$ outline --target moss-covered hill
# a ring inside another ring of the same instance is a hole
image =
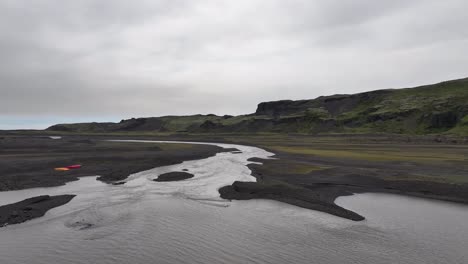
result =
[[[52,126],[47,130],[58,131],[83,132],[123,132],[128,131],[214,133],[219,132],[289,132],[312,133],[340,132],[353,133],[372,133],[377,132],[419,134],[444,133],[468,135],[468,78],[413,88],[380,90],[358,94],[325,96],[310,100],[300,100],[296,101],[286,100],[260,103],[255,113],[249,115],[233,116],[200,115],[186,116],[173,116],[142,118],[123,120],[118,123],[97,123],[61,124]]]

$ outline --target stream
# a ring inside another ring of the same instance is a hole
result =
[[[273,154],[259,148],[232,144],[199,143],[239,149],[241,153],[221,153],[209,158],[156,168],[131,175],[124,185],[108,185],[96,180],[97,176],[83,177],[64,186],[0,192],[0,206],[35,196],[44,195],[73,194],[77,195],[70,203],[50,210],[45,216],[20,224],[0,228],[0,264],[97,263],[108,264],[123,263],[281,263],[414,263],[468,263],[468,206],[451,203],[396,195],[370,193],[337,198],[337,204],[365,216],[366,221],[354,222],[323,213],[269,200],[229,201],[220,198],[217,190],[236,181],[255,181],[247,165],[252,157],[267,158]],[[190,179],[174,182],[153,182],[158,175],[184,169],[196,176]]]

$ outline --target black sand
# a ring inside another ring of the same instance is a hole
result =
[[[136,143],[106,142],[97,137],[66,137],[56,140],[45,137],[22,137],[10,136],[8,137],[0,137],[0,191],[15,190],[38,187],[46,187],[63,185],[67,182],[76,180],[81,176],[89,176],[100,175],[99,180],[109,183],[121,181],[133,173],[139,172],[157,167],[176,164],[188,160],[195,160],[209,157],[226,150],[217,146],[201,145],[172,144]],[[54,168],[73,164],[81,164],[83,168],[67,171],[55,171]]]
[[[179,140],[229,143],[258,146],[276,154],[274,160],[251,159],[264,165],[251,164],[252,175],[257,178],[257,183],[237,183],[220,189],[221,197],[228,199],[271,199],[310,209],[318,210],[353,220],[362,220],[362,216],[338,206],[334,202],[337,197],[354,193],[375,192],[394,193],[462,203],[468,203],[468,141],[464,138],[433,136],[371,135],[327,135],[323,136],[299,135],[211,135],[195,136],[182,134],[169,136],[122,136],[121,139]],[[42,186],[56,186],[75,179],[83,175],[102,175],[101,180],[118,184],[130,174],[160,166],[175,164],[185,160],[205,158],[225,150],[211,146],[194,145],[190,148],[162,149],[153,144],[121,143],[112,146],[97,139],[110,139],[111,136],[65,137],[66,145],[60,140],[21,138],[0,139],[0,190],[20,189]],[[82,162],[83,169],[67,172],[51,172],[51,168]],[[319,153],[294,153],[296,149],[324,150],[338,154],[325,156]],[[367,159],[342,156],[344,150],[354,153],[373,153]],[[281,150],[278,146],[292,148],[293,152]],[[427,153],[432,153],[433,159],[423,159]],[[375,157],[384,156],[382,160],[376,159]]]
[[[236,199],[240,200],[258,198],[271,199],[295,205],[301,207],[325,212],[353,220],[362,220],[361,216],[337,206],[334,201],[337,197],[358,193],[375,192],[400,194],[468,204],[468,185],[466,181],[468,174],[468,163],[461,161],[448,161],[444,160],[443,152],[436,146],[423,145],[430,152],[439,152],[440,160],[420,163],[410,159],[405,161],[369,160],[346,158],[325,157],[318,155],[293,154],[280,151],[270,150],[276,153],[275,159],[271,160],[252,159],[252,161],[261,162],[263,165],[253,164],[248,165],[257,179],[257,183],[236,183],[230,186],[220,189],[221,197],[228,199]],[[410,151],[415,147],[402,144],[397,147],[403,154]],[[308,172],[298,172],[293,169],[297,167],[302,168],[319,168]],[[465,152],[465,147],[453,147],[454,151]],[[346,148],[345,144],[340,148]]]
[[[221,134],[219,135],[204,136],[178,135],[157,137],[158,139],[175,140],[202,141],[251,145],[266,149],[275,154],[275,159],[271,160],[251,159],[264,164],[249,164],[253,176],[257,178],[257,183],[237,183],[220,189],[221,197],[228,199],[271,199],[310,209],[318,210],[353,220],[362,220],[361,216],[338,206],[334,202],[337,197],[359,193],[372,192],[393,193],[468,204],[468,141],[464,138],[451,137],[438,135],[430,136],[385,135],[325,135],[321,136],[307,135],[251,135]],[[279,150],[278,147],[297,148],[321,150],[317,154],[295,153]],[[348,151],[357,157],[341,155],[343,151]],[[332,155],[320,155],[322,150],[332,153]]]
[[[178,181],[184,180],[186,179],[193,178],[194,176],[194,175],[189,173],[183,172],[170,172],[168,173],[167,173],[159,175],[157,179],[154,179],[154,181],[159,182]]]
[[[121,180],[127,178],[130,174],[162,166],[177,164],[187,160],[194,160],[206,158],[227,150],[219,147],[204,145],[170,144],[138,143],[105,142],[99,138],[77,137],[65,137],[56,141],[47,137],[13,136],[0,137],[0,191],[17,190],[38,187],[47,187],[63,185],[67,182],[76,180],[81,176],[100,175],[99,180],[116,185],[125,184]],[[31,198],[21,202],[0,207],[0,226],[20,223],[43,215],[50,209],[65,204],[75,196],[73,195],[64,195],[60,196],[43,196]],[[54,168],[73,164],[81,164],[83,168],[67,171],[55,171]]]
[[[0,227],[13,224],[17,224],[36,218],[43,216],[48,211],[53,208],[63,205],[67,203],[75,197],[75,195],[67,195],[51,196],[45,195],[27,199],[16,203],[3,206],[0,206]]]
[[[290,204],[304,208],[325,212],[341,217],[356,221],[364,220],[364,217],[356,213],[338,206],[332,201],[328,201],[321,198],[321,194],[318,192],[312,192],[306,189],[297,187],[285,187],[282,183],[272,184],[266,184],[251,182],[242,182],[236,181],[230,186],[225,186],[219,190],[222,198],[227,199],[243,200],[256,199],[270,199]]]

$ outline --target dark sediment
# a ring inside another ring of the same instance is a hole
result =
[[[289,136],[280,141],[265,141],[261,144],[255,144],[276,154],[274,159],[264,159],[253,158],[248,161],[263,163],[248,165],[252,172],[253,176],[257,178],[257,183],[240,183],[220,189],[221,196],[227,199],[245,199],[260,198],[271,199],[303,207],[326,212],[353,220],[359,220],[354,216],[340,210],[334,202],[337,197],[358,193],[375,192],[399,194],[468,204],[468,163],[457,159],[456,155],[468,157],[468,148],[462,144],[454,146],[455,142],[434,143],[424,137],[408,137],[405,141],[403,136],[378,136],[367,135],[363,136],[341,137],[326,139],[315,139],[305,136]],[[383,159],[373,158],[366,159],[359,156],[355,158],[300,154],[268,149],[270,145],[279,145],[294,148],[298,147],[335,151],[354,151],[361,148],[363,153],[374,153]],[[424,160],[426,153],[432,153],[438,159]],[[399,153],[400,157],[392,160],[394,153]],[[417,153],[413,158],[410,153]],[[408,159],[400,159],[406,155]]]
[[[5,205],[0,207],[0,227],[12,224],[17,224],[36,218],[43,216],[48,211],[53,208],[63,205],[67,203],[75,197],[75,195],[67,195],[51,196],[45,195],[27,199],[13,204]]]
[[[159,175],[157,179],[154,179],[154,181],[159,182],[178,181],[184,180],[186,179],[193,178],[194,176],[194,175],[189,173],[183,172],[170,172],[168,173],[167,173]]]
[[[270,184],[250,182],[243,182],[236,181],[232,185],[223,187],[219,189],[222,198],[227,199],[245,200],[254,199],[270,199],[294,205],[300,207],[324,212],[341,217],[356,221],[364,220],[364,217],[354,212],[350,211],[322,198],[320,194],[306,189],[295,187],[287,186],[283,184]],[[343,195],[350,193],[340,193]]]
[[[241,151],[236,148],[225,148],[225,150],[224,148],[225,152],[231,152],[232,153],[237,152],[241,153]]]
[[[281,152],[276,155],[276,160],[265,160],[254,158],[249,161],[262,162],[262,165],[256,164],[247,165],[252,171],[252,175],[257,178],[258,183],[237,183],[220,189],[221,197],[228,199],[243,199],[262,198],[271,199],[307,208],[325,212],[353,220],[362,220],[361,216],[337,206],[334,201],[338,197],[358,193],[375,192],[401,194],[425,198],[464,203],[468,203],[468,185],[461,183],[440,182],[427,180],[423,181],[417,176],[426,174],[439,175],[462,175],[466,170],[466,164],[426,164],[393,162],[367,161],[347,159],[329,158],[316,156],[292,154]],[[312,166],[323,166],[323,169],[304,173],[296,173],[291,170],[296,164]]]
[[[275,160],[250,159],[263,165],[249,164],[253,176],[257,178],[257,183],[250,183],[246,186],[236,182],[237,190],[230,186],[220,189],[222,197],[228,199],[272,199],[306,208],[318,210],[358,221],[357,215],[350,214],[334,203],[337,197],[354,193],[375,192],[394,193],[464,203],[468,203],[468,166],[465,160],[444,160],[444,153],[468,157],[468,148],[465,140],[446,136],[418,136],[383,134],[353,135],[284,135],[273,138],[251,135],[178,135],[151,137],[143,136],[139,137],[133,136],[129,139],[194,141],[228,143],[257,146],[275,153]],[[0,190],[19,189],[42,186],[55,186],[76,179],[76,175],[106,175],[101,179],[107,182],[120,181],[132,173],[160,166],[178,163],[185,159],[197,159],[213,155],[217,152],[230,150],[209,146],[205,149],[189,150],[162,151],[154,145],[131,143],[111,147],[95,139],[108,139],[108,137],[65,137],[60,140],[50,140],[42,147],[37,142],[17,139],[14,144],[3,144],[0,137]],[[439,159],[421,163],[408,155],[408,160],[370,160],[291,153],[277,150],[268,150],[269,146],[306,147],[311,149],[352,151],[357,148],[377,154],[385,154],[386,148],[405,156],[415,150],[426,153],[433,153]],[[51,172],[50,167],[65,165],[83,163],[83,169],[61,173]],[[318,167],[321,169],[304,172],[294,170],[298,167]],[[75,158],[80,156],[89,157],[89,162],[85,163]],[[169,153],[170,158],[165,160],[165,153]],[[54,155],[53,159],[49,160],[47,155]],[[7,135],[3,142],[11,140]],[[71,147],[56,146],[56,144],[67,145]],[[153,160],[147,155],[155,155]],[[132,166],[129,170],[125,166]]]
[[[130,143],[101,141],[108,138],[77,136],[65,136],[59,140],[55,140],[45,137],[23,136],[6,136],[0,138],[0,191],[27,189],[28,188],[58,186],[77,179],[82,176],[100,175],[99,180],[108,183],[120,182],[131,174],[161,166],[172,165],[186,161],[207,158],[225,150],[219,147],[210,145],[184,145],[180,148],[173,144],[168,147],[161,148],[159,144],[149,143]],[[83,168],[67,171],[54,171],[54,167],[62,167],[73,164],[81,164]]]
[[[458,183],[430,180],[436,177],[423,180],[418,175],[458,175],[463,176],[468,170],[467,164],[450,164],[446,165],[436,164],[423,164],[404,162],[384,162],[329,158],[291,154],[281,152],[276,156],[279,160],[270,160],[252,159],[252,161],[262,162],[262,165],[254,164],[247,165],[252,170],[252,174],[259,181],[275,180],[302,187],[315,192],[324,193],[323,198],[332,202],[344,192],[360,193],[371,192],[394,193],[461,203],[468,203],[468,185],[464,183]],[[277,165],[286,166],[298,163],[314,166],[324,166],[324,169],[303,174],[279,170]]]

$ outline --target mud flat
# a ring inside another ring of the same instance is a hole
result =
[[[30,136],[5,136],[0,138],[0,191],[17,190],[30,188],[58,186],[77,179],[81,176],[100,175],[99,180],[108,183],[118,182],[123,180],[131,174],[161,166],[177,164],[189,160],[196,160],[213,156],[219,152],[230,151],[213,145],[165,144],[143,144],[104,141],[109,138],[71,136],[54,139],[48,137]],[[55,171],[54,168],[73,164],[81,164],[83,168],[67,171]]]
[[[63,205],[67,203],[75,197],[75,195],[62,195],[54,196],[44,195],[31,198],[15,203],[7,205],[0,206],[0,227],[13,224],[18,224],[39,217],[44,216],[46,212],[53,208]]]
[[[194,176],[193,174],[185,172],[168,172],[170,173],[165,173],[158,176],[158,178],[154,179],[154,181],[159,182],[175,181],[179,181],[191,178],[195,177]]]

